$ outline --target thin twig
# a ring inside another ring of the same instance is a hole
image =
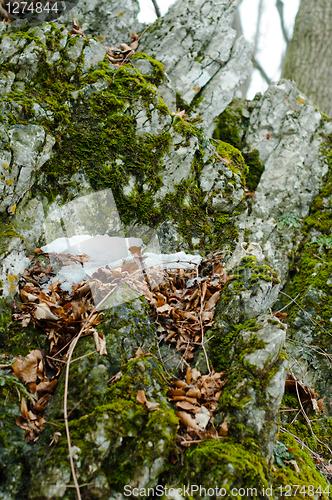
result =
[[[279,310],[275,313],[273,314],[275,315],[281,312],[285,309],[287,308],[299,297],[300,293],[298,293],[296,297],[293,299],[285,306],[281,309]]]
[[[331,472],[326,468],[324,461],[320,456],[320,455],[315,452],[308,447],[299,437],[289,431],[285,428],[283,427],[279,427],[280,431],[284,433],[287,433],[294,437],[297,443],[308,450],[312,456],[320,462],[324,467],[329,474],[330,476]]]
[[[199,281],[200,297],[200,310],[199,314],[201,333],[201,343],[203,350],[207,366],[209,372],[209,376],[211,374],[211,370],[207,353],[205,346],[204,337],[204,332],[202,318],[203,307],[202,292],[201,284]],[[198,273],[198,266],[196,269],[196,275],[198,279]]]
[[[291,372],[295,381],[295,386],[298,400],[301,407],[302,413],[308,425],[315,440],[327,448],[331,454],[332,456],[332,452],[331,450],[327,444],[319,440],[315,434],[312,428],[310,420],[307,415],[303,407],[301,399],[299,394],[298,387],[298,382],[292,371]]]
[[[77,336],[73,339],[68,351],[67,356],[67,361],[65,378],[64,397],[63,405],[64,409],[64,417],[66,433],[69,455],[71,470],[77,494],[78,500],[81,500],[80,487],[77,479],[71,447],[70,433],[69,429],[68,418],[68,410],[67,405],[68,395],[69,375],[69,371],[71,360],[72,355],[78,341],[84,332],[86,328],[89,324],[89,321],[93,316],[100,306],[104,303],[114,290],[113,288],[94,308],[85,322]]]
[[[312,350],[316,353],[321,355],[325,357],[329,360],[330,363],[332,363],[332,355],[327,353],[321,348],[317,346],[311,345],[306,343],[291,339],[287,339],[287,342],[294,343],[305,346],[306,347]]]
[[[313,319],[307,311],[298,304],[294,298],[294,303],[307,315],[312,323],[317,326],[326,333],[331,336],[332,336],[332,334],[329,332],[323,327],[315,320]],[[281,291],[280,293],[286,296],[291,299],[293,298],[289,296],[289,295]]]
[[[285,25],[283,11],[284,6],[282,1],[281,0],[277,0],[276,3],[276,7],[278,11],[280,19],[281,28],[283,36],[287,46],[289,45],[289,39],[287,31],[285,27]]]
[[[253,66],[260,72],[260,73],[263,78],[267,83],[269,85],[271,84],[271,80],[266,73],[260,64],[254,56],[252,59]]]
[[[161,16],[161,12],[156,0],[152,0],[153,5],[155,10],[155,12],[158,18],[162,17]]]

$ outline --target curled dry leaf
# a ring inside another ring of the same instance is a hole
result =
[[[106,342],[106,340],[104,334],[100,332],[93,328],[93,335],[97,352],[101,355],[107,355]]]
[[[186,401],[177,401],[176,404],[177,408],[184,409],[182,410],[190,411],[194,413],[199,413],[202,411],[200,407],[193,405],[193,404]]]
[[[42,304],[38,304],[33,312],[34,317],[38,320],[55,320],[55,321],[59,320],[59,317],[53,314],[50,309],[48,305],[45,303],[40,303]]]
[[[228,425],[226,421],[224,421],[220,426],[219,431],[220,432],[218,432],[220,436],[227,436],[228,432]]]
[[[43,358],[42,354],[40,350],[33,350],[24,358],[20,356],[14,361],[13,367],[14,375],[20,380],[25,383],[29,383],[36,382],[37,376],[38,366],[40,362],[43,363]]]
[[[179,411],[175,412],[179,419],[181,423],[185,425],[186,426],[198,431],[199,429],[198,425],[195,419],[188,413],[184,411]]]
[[[136,397],[136,401],[140,404],[144,406],[150,411],[154,411],[156,408],[160,406],[160,404],[158,403],[154,403],[150,402],[146,399],[145,392],[144,390],[138,390]]]
[[[61,432],[57,431],[56,430],[53,434],[52,439],[50,442],[49,446],[51,446],[55,443],[56,444],[59,440],[59,439],[61,436],[62,435]]]

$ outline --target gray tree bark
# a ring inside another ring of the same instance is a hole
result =
[[[318,106],[323,113],[332,116],[332,46],[331,42],[332,30],[332,4],[331,0],[301,0],[300,7],[295,21],[295,25],[292,39],[287,52],[285,65],[283,73],[284,78],[295,80],[299,89],[309,98],[312,103]]]

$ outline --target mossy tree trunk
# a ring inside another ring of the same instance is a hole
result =
[[[295,80],[299,89],[316,105],[318,106],[323,113],[332,116],[332,48],[331,40],[332,32],[332,4],[331,0],[301,0],[300,7],[296,17],[293,36],[288,49],[283,75],[284,78]]]

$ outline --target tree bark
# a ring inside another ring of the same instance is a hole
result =
[[[294,33],[287,52],[285,67],[282,76],[285,78],[295,80],[299,89],[311,100],[313,104],[317,105],[323,113],[332,116],[332,46],[331,42],[332,30],[332,4],[331,0],[301,0],[300,7],[295,22]]]

